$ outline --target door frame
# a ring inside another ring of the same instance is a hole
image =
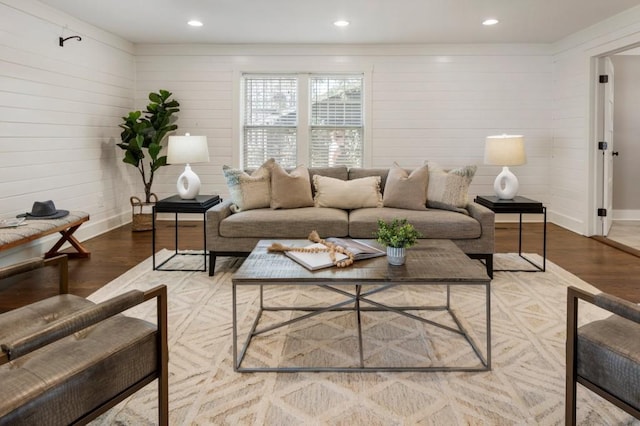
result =
[[[632,36],[623,38],[611,43],[588,50],[587,55],[589,62],[589,100],[588,147],[589,151],[588,158],[589,169],[588,174],[589,178],[587,196],[587,205],[588,211],[586,215],[587,223],[587,236],[602,235],[602,227],[601,220],[597,215],[597,210],[603,197],[602,186],[599,182],[602,178],[602,168],[598,163],[602,161],[600,151],[598,150],[599,134],[598,96],[600,84],[598,80],[600,59],[614,55],[618,53],[640,47],[640,42],[637,33]]]

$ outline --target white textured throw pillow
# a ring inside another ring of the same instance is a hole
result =
[[[382,207],[382,196],[380,190],[380,176],[374,176],[350,180],[343,180],[314,174],[313,181],[316,193],[314,200],[315,207],[327,207],[343,209],[353,209],[371,207]]]
[[[271,169],[276,162],[273,158],[268,160],[251,174],[249,174],[239,169],[235,169],[225,165],[223,167],[223,171],[233,204],[230,209],[234,212],[246,210],[269,207],[271,199],[271,188],[270,184],[271,178]]]
[[[427,192],[427,206],[430,207],[450,210],[467,213],[465,208],[468,203],[468,189],[478,167],[473,165],[447,170],[443,169],[435,163],[431,162],[427,162],[429,173],[429,178]]]

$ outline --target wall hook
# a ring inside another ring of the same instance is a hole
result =
[[[76,39],[79,41],[81,41],[82,40],[80,36],[71,36],[66,38],[60,37],[59,38],[59,46],[62,47],[63,47],[64,43],[65,42],[70,39]]]

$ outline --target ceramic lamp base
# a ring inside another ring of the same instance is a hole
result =
[[[516,195],[519,187],[519,183],[517,177],[505,166],[500,174],[496,178],[494,184],[494,190],[498,198],[508,200],[513,199]]]
[[[177,183],[177,189],[179,196],[183,199],[195,199],[199,193],[201,184],[199,177],[193,172],[188,164],[187,164],[183,173],[179,177]]]

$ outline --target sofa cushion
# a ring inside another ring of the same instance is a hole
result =
[[[309,173],[307,168],[303,165],[297,167],[289,173],[276,162],[271,171],[271,198],[270,207],[273,209],[286,209],[313,206],[313,201]]]
[[[116,315],[93,326],[59,340],[8,363],[0,366],[0,380],[5,394],[0,402],[0,416],[9,424],[69,424],[77,420],[84,414],[98,407],[102,402],[115,396],[126,386],[130,386],[156,371],[158,361],[156,355],[157,334],[155,325],[139,319]],[[114,372],[106,376],[105,371]],[[25,400],[31,401],[24,405]],[[108,345],[109,351],[104,350]]]
[[[447,170],[432,162],[428,162],[429,176],[429,180],[427,192],[427,206],[435,208],[451,210],[463,213],[467,213],[465,208],[468,203],[468,189],[478,167],[473,165]]]
[[[410,173],[394,162],[389,171],[386,182],[383,203],[385,207],[392,207],[413,210],[426,210],[428,176],[428,170],[426,166],[419,167]]]
[[[385,186],[389,170],[388,168],[349,168],[348,172],[349,176],[349,180],[359,179],[360,178],[374,176],[380,176],[381,180],[380,187],[381,192],[384,194]]]
[[[639,407],[640,400],[640,324],[615,315],[613,315],[605,319],[594,321],[582,326],[578,329],[577,370],[579,375],[602,387],[634,407]]]
[[[273,158],[266,161],[261,167],[250,173],[224,165],[223,171],[230,194],[232,200],[234,204],[231,208],[233,212],[251,209],[269,207],[271,198],[270,189],[271,184],[270,179],[271,169],[276,162]]]
[[[348,214],[345,210],[329,208],[304,207],[304,208],[280,210],[264,209],[249,210],[230,215],[221,222],[219,229],[220,236],[230,238],[246,237],[265,238],[302,238],[307,236],[312,230],[316,230],[321,237],[333,236],[343,237],[348,235]]]
[[[349,215],[349,236],[353,238],[372,238],[377,229],[377,219],[382,219],[388,222],[395,218],[406,218],[425,238],[434,239],[466,239],[479,238],[482,232],[480,223],[475,219],[467,215],[447,210],[431,209],[425,211],[411,210],[384,207],[382,208],[365,208],[351,211]]]
[[[313,180],[315,191],[314,203],[316,207],[329,207],[349,210],[366,207],[382,207],[382,196],[380,192],[380,176],[374,176],[346,181],[325,176],[315,175]]]

